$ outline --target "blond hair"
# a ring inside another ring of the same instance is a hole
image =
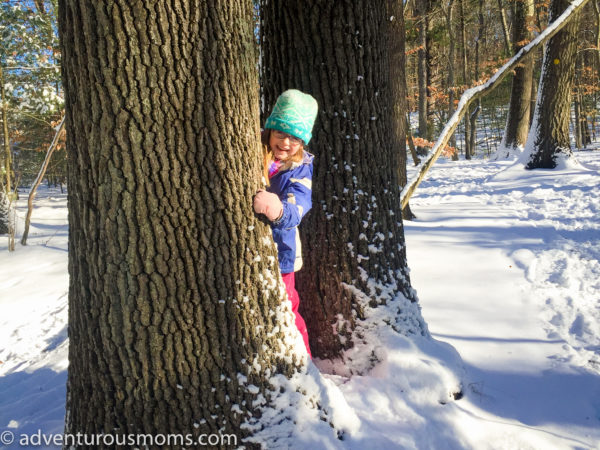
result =
[[[267,186],[270,185],[269,178],[269,167],[275,160],[274,155],[269,145],[271,129],[265,129],[261,134],[261,140],[263,152],[263,175]],[[294,163],[301,163],[304,158],[304,145],[302,144],[298,152],[291,156],[282,166],[281,170],[287,170]]]

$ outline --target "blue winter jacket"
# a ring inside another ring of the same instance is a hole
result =
[[[278,195],[283,205],[283,213],[280,219],[271,223],[273,237],[278,249],[278,256],[281,273],[288,273],[298,271],[302,265],[302,254],[298,226],[304,216],[310,209],[312,205],[311,196],[312,190],[313,156],[304,150],[304,160],[299,163],[293,163],[289,169],[280,171],[270,178],[270,185],[267,190]]]

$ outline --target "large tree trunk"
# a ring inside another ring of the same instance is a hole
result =
[[[259,144],[258,90],[252,20],[252,2],[243,0],[158,2],[151,8],[144,3],[125,0],[98,2],[61,0],[59,25],[63,62],[69,173],[69,364],[66,429],[67,433],[194,433],[231,433],[241,436],[240,423],[259,412],[253,400],[268,395],[268,377],[276,372],[293,373],[301,357],[291,347],[292,314],[285,304],[270,229],[255,218],[251,205],[252,194],[260,187],[261,159]]]
[[[577,30],[579,21],[577,15],[560,31],[546,43],[538,97],[536,105],[535,116],[526,146],[530,152],[530,159],[526,164],[526,168],[530,169],[541,168],[555,168],[559,155],[567,158],[572,155],[569,137],[569,128],[571,97],[571,90],[573,83],[576,55]],[[550,7],[550,22],[554,21],[570,4],[570,0],[552,0]]]
[[[531,110],[532,78],[533,78],[534,59],[532,55],[516,68],[512,82],[510,103],[504,136],[501,146],[503,150],[509,151],[523,147],[526,142],[529,129]],[[515,2],[515,10],[513,28],[513,46],[515,50],[515,54],[532,39],[532,33],[529,28],[535,12],[535,5],[533,0],[524,0]]]
[[[273,105],[278,94],[285,89],[298,88],[316,97],[320,107],[310,147],[316,155],[313,184],[313,209],[301,226],[305,266],[298,274],[302,313],[306,318],[313,355],[323,358],[338,357],[343,350],[352,346],[358,335],[352,333],[363,316],[364,298],[370,299],[372,307],[383,302],[393,305],[403,297],[415,300],[408,276],[398,184],[398,152],[389,145],[392,134],[392,106],[389,76],[389,19],[385,2],[369,0],[329,2],[319,0],[308,0],[301,3],[262,2],[261,29],[263,64],[263,84],[266,105]],[[292,22],[303,30],[300,36],[294,28],[280,25]],[[424,323],[414,323],[414,332],[423,333]],[[324,28],[323,23],[335,25]]]

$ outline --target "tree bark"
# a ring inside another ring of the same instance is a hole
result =
[[[512,82],[510,103],[504,136],[500,147],[509,151],[525,146],[530,125],[532,84],[534,60],[532,55],[524,60],[521,64],[516,67]],[[532,33],[529,29],[529,25],[533,19],[535,9],[534,0],[524,0],[515,2],[515,9],[513,29],[513,46],[517,52],[532,39]]]
[[[475,47],[475,78],[478,82],[480,78],[480,69],[482,54],[482,50],[484,39],[484,25],[485,27],[483,12],[483,6],[484,0],[479,0],[478,7],[478,36]],[[482,109],[481,100],[477,99],[477,105],[470,117],[470,136],[469,152],[465,152],[465,158],[469,160],[475,152],[476,144],[477,119]]]
[[[450,118],[454,112],[454,104],[456,91],[454,70],[455,56],[455,36],[453,30],[453,16],[454,0],[449,0],[447,8],[445,12],[446,26],[449,40],[448,55],[448,97],[449,95],[448,104],[448,118]],[[456,145],[454,134],[450,140],[450,145],[455,148]],[[456,153],[452,155],[453,160],[457,160],[458,156]]]
[[[308,0],[301,3],[261,2],[261,34],[263,62],[262,84],[267,105],[272,106],[278,94],[287,88],[298,88],[313,95],[319,103],[319,112],[309,149],[316,154],[313,181],[313,208],[301,228],[305,267],[297,273],[302,315],[307,318],[312,354],[321,358],[336,358],[361,338],[354,331],[364,316],[364,297],[370,299],[373,308],[383,301],[393,305],[402,296],[415,301],[408,276],[398,184],[398,154],[389,144],[392,134],[392,97],[390,92],[389,19],[385,2],[368,0],[329,2],[318,0]],[[420,322],[414,324],[415,333],[422,333],[425,326]],[[303,30],[300,35],[294,30],[295,26]],[[293,23],[294,27],[281,26]]]
[[[511,43],[509,30],[507,22],[506,13],[502,0],[497,0],[502,27],[503,33],[506,56],[509,56],[513,54]],[[513,20],[513,36],[514,34],[514,28],[516,25]],[[531,0],[524,0],[529,1]]]
[[[407,114],[405,117],[405,126],[409,148],[412,156],[414,165],[417,166],[420,162],[413,139],[409,120],[409,116],[407,112]]]
[[[530,161],[525,165],[527,169],[544,168],[556,168],[557,158],[561,155],[567,158],[572,155],[569,136],[570,107],[576,57],[577,30],[579,21],[577,15],[560,31],[551,38],[546,45],[540,80],[539,97],[537,101],[534,122],[526,145],[531,149]],[[572,3],[568,0],[553,0],[550,6],[550,21],[553,21]]]
[[[405,44],[405,33],[404,6],[402,0],[387,0],[388,14],[390,18],[390,86],[392,101],[392,134],[390,142],[392,149],[398,153],[398,175],[400,186],[404,186],[407,181],[407,151],[406,147],[407,135],[407,123],[406,119],[407,103],[407,88],[405,70],[406,65]],[[402,211],[404,220],[414,218],[409,204]]]
[[[1,107],[2,111],[3,133],[4,164],[5,174],[4,186],[6,194],[10,197],[12,188],[12,162],[10,145],[8,121],[8,106],[6,97],[3,72],[2,67],[0,67],[0,91],[1,97],[0,99],[2,103]]]
[[[418,70],[419,100],[419,136],[424,139],[428,139],[428,120],[429,116],[428,87],[429,80],[427,75],[429,74],[427,57],[428,55],[428,40],[427,36],[429,25],[428,10],[429,0],[416,0],[415,5],[417,9],[417,14],[419,18],[419,31]],[[419,154],[426,154],[428,149],[420,147],[418,148]]]
[[[3,182],[0,182],[0,235],[9,233],[9,201],[5,191],[4,184]]]
[[[583,149],[582,138],[582,134],[581,111],[580,94],[577,87],[577,90],[574,97],[574,109],[575,121],[574,125],[575,137],[575,145],[577,149]]]
[[[15,250],[16,216],[15,203],[17,196],[17,188],[15,185],[13,193],[12,178],[13,174],[12,167],[13,166],[9,135],[8,116],[8,107],[5,90],[3,70],[0,66],[0,93],[3,127],[4,168],[5,174],[5,178],[3,181],[3,186],[6,205],[0,212],[5,214],[0,221],[6,223],[8,238],[8,251],[11,252]]]
[[[533,122],[535,107],[537,101],[538,83],[536,77],[532,75],[531,84],[531,96],[530,103],[529,126],[530,130]],[[534,67],[534,74],[535,72],[535,66],[541,64],[538,59]],[[531,58],[533,59],[534,57],[532,54]]]
[[[463,84],[468,87],[469,81],[467,70],[467,55],[466,38],[465,15],[465,4],[466,0],[460,0],[460,25],[462,57],[462,68]],[[468,107],[465,114],[464,125],[465,158],[470,159],[471,154],[470,139],[470,113]]]
[[[577,148],[584,148],[591,143],[591,140],[587,117],[587,111],[585,105],[584,93],[582,92],[581,81],[581,75],[584,71],[584,55],[580,54],[578,58],[576,55],[577,62],[576,63],[576,74],[575,79],[576,83],[574,104],[575,103],[576,126],[577,134],[576,144]]]
[[[241,423],[260,415],[257,398],[269,399],[269,377],[276,373],[293,374],[304,357],[291,348],[292,312],[285,303],[270,228],[257,220],[252,211],[252,196],[260,186],[261,160],[255,42],[253,37],[252,2],[244,0],[151,2],[116,0],[101,2],[61,0],[59,22],[65,91],[69,196],[69,362],[66,433],[173,434],[231,433],[242,437]]]
[[[597,52],[595,52],[596,58],[595,57],[597,67],[596,68],[598,75],[598,80],[600,80],[600,0],[594,0],[593,5],[596,18],[596,30],[595,28],[596,46]]]

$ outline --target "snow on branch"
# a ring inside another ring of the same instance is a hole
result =
[[[446,125],[434,146],[430,157],[420,164],[414,177],[408,181],[401,194],[402,209],[406,207],[410,198],[420,183],[424,179],[425,175],[441,154],[468,107],[471,103],[494,89],[519,63],[524,58],[542,45],[564,27],[572,16],[581,10],[589,0],[574,0],[565,11],[540,34],[505,64],[485,83],[471,88],[465,91],[462,96],[456,110]]]

